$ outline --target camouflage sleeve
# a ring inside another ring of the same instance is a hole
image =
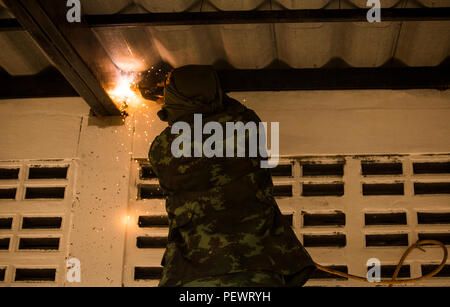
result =
[[[170,145],[167,139],[167,131],[171,127],[167,127],[163,132],[154,139],[150,147],[148,154],[148,158],[153,171],[158,178],[160,178],[160,168],[161,164],[171,157],[163,157],[167,151]]]

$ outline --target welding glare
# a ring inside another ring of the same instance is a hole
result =
[[[135,107],[139,106],[143,103],[139,101],[139,97],[133,89],[136,87],[136,84],[134,76],[127,74],[122,74],[118,79],[116,84],[114,88],[108,92],[108,93],[113,101],[120,105],[122,111],[130,106]]]

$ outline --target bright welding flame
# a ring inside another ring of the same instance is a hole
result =
[[[134,82],[131,77],[127,77],[121,76],[117,83],[116,87],[112,90],[109,93],[109,94],[118,98],[126,99],[135,95],[135,93],[131,90],[131,86],[132,86]]]
[[[133,76],[127,75],[121,75],[118,79],[115,88],[107,92],[114,102],[120,104],[121,108],[127,108],[128,106],[132,106],[136,107],[140,104],[139,100],[139,96],[131,89],[136,86],[136,84]]]

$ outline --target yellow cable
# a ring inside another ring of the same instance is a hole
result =
[[[404,253],[401,258],[394,272],[392,279],[388,281],[372,282],[367,280],[367,278],[354,275],[348,274],[338,271],[326,268],[316,263],[316,267],[320,270],[331,274],[339,276],[370,283],[375,284],[388,285],[392,286],[394,284],[404,284],[416,282],[424,280],[429,278],[435,275],[440,272],[445,265],[448,257],[448,253],[447,249],[443,243],[435,240],[421,240],[423,241],[418,241],[410,246]],[[396,280],[403,263],[411,251],[415,248],[423,250],[419,247],[426,244],[437,245],[443,249],[444,253],[443,259],[440,265],[434,270],[428,274],[420,277],[416,278],[401,280]]]

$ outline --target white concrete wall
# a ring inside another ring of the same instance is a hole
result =
[[[74,180],[73,193],[66,195],[69,225],[66,225],[67,244],[60,247],[60,253],[65,254],[58,264],[57,284],[71,286],[122,286],[123,253],[126,227],[127,205],[132,138],[132,134],[120,118],[110,118],[100,119],[89,117],[89,109],[82,99],[33,99],[29,100],[0,101],[0,113],[4,116],[1,125],[2,133],[0,137],[0,160],[15,164],[30,160],[38,162],[61,159],[72,161]],[[79,285],[65,282],[64,259],[77,257],[81,261],[82,281]],[[18,201],[3,201],[0,213],[6,215],[14,212]],[[7,253],[0,253],[0,264],[14,265],[15,260]],[[43,212],[46,201],[34,204],[33,213]],[[47,257],[46,253],[39,253],[27,261],[40,263],[39,259]],[[9,234],[16,236],[21,235],[15,227]],[[8,269],[7,277],[13,279],[13,271]],[[26,199],[18,202],[27,203]]]
[[[134,253],[127,253],[125,246],[132,248],[135,244],[133,236],[136,226],[134,206],[136,199],[134,159],[146,158],[151,141],[164,127],[155,114],[159,107],[149,102],[128,117],[123,124],[119,118],[101,119],[89,117],[89,109],[81,99],[75,98],[11,100],[0,101],[1,127],[0,142],[0,162],[12,164],[32,160],[39,161],[61,159],[73,161],[74,168],[73,189],[67,209],[71,220],[67,233],[67,245],[60,247],[64,258],[76,257],[81,260],[82,284],[72,284],[65,282],[62,276],[57,283],[68,286],[117,286],[134,284],[126,281],[132,277],[130,265]],[[450,93],[431,90],[414,90],[410,91],[337,91],[234,93],[230,95],[256,111],[263,121],[280,123],[280,153],[285,156],[377,154],[450,153]],[[0,251],[0,266],[8,265],[6,285],[10,283],[14,273],[9,267],[15,265],[10,253]],[[0,215],[15,214],[16,201],[1,200]],[[0,235],[18,236],[17,230],[5,231],[0,230]],[[64,275],[64,261],[59,260],[60,276]],[[28,261],[40,259],[47,254],[37,254]],[[160,208],[160,204],[148,206],[148,210]],[[35,213],[39,213],[40,206],[34,206]],[[127,224],[128,216],[133,217]]]
[[[446,152],[450,152],[450,140],[449,136],[450,122],[450,92],[428,91],[415,90],[411,91],[394,91],[390,90],[376,91],[330,91],[308,92],[258,93],[250,94],[240,93],[233,96],[241,101],[246,98],[246,105],[257,111],[263,121],[280,121],[280,149],[283,155],[314,154],[353,154]]]
[[[0,139],[0,160],[29,159],[50,159],[73,158],[77,157],[78,144],[80,135],[80,128],[82,116],[89,113],[89,109],[81,99],[73,98],[67,98],[63,99],[38,99],[4,100],[0,100],[0,110],[2,117],[0,126],[2,133]]]

